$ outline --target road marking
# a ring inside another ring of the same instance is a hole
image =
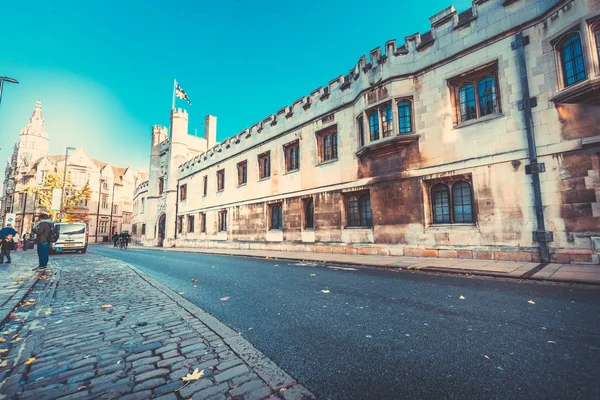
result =
[[[348,267],[343,267],[329,266],[326,268],[338,270],[357,271],[359,269]]]

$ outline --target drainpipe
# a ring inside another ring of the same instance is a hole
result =
[[[175,207],[176,205],[175,214],[175,232],[174,236],[175,240],[177,239],[178,227],[178,212],[179,192],[179,181],[177,181],[176,200],[176,202]]]
[[[518,109],[523,112],[523,119],[526,131],[528,146],[528,153],[530,165],[525,166],[525,173],[532,176],[532,186],[534,197],[534,206],[537,224],[537,231],[532,232],[533,241],[539,243],[541,261],[547,264],[550,260],[548,243],[553,241],[553,236],[552,232],[546,232],[539,174],[545,172],[545,167],[544,163],[538,163],[537,158],[537,153],[534,134],[531,108],[537,106],[537,101],[536,97],[530,97],[527,72],[527,67],[524,47],[529,43],[529,36],[524,36],[522,31],[515,36],[515,41],[511,43],[512,50],[517,50],[517,60],[523,97],[518,103]]]
[[[26,190],[24,193],[24,201],[22,213],[21,224],[21,229],[20,236],[22,237],[25,226],[25,217],[26,213],[27,199],[28,193]]]

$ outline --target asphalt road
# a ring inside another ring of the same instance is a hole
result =
[[[131,263],[213,315],[238,332],[321,399],[591,399],[600,397],[600,288],[494,279],[483,279],[402,271],[398,272],[372,269],[335,269],[286,261],[132,249],[123,250],[91,246],[89,251]]]

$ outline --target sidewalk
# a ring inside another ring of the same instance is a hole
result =
[[[42,275],[15,312],[0,329],[0,399],[17,398],[26,400],[51,399],[211,399],[215,400],[238,399],[301,400],[315,397],[239,335],[213,317],[158,282],[125,263],[109,258],[87,254],[51,256],[51,270]],[[20,257],[20,263],[32,269],[36,264],[35,252]],[[183,381],[195,372],[190,381]]]
[[[343,265],[350,265],[444,273],[465,274],[520,279],[524,279],[600,285],[600,265],[541,263],[490,260],[456,259],[394,256],[360,255],[302,252],[286,252],[282,251],[188,248],[169,248],[147,247],[136,245],[130,245],[131,248],[160,251],[171,251],[267,258],[324,263]]]
[[[35,272],[31,269],[37,265],[32,266],[30,260],[33,256],[37,262],[36,250],[29,250],[25,252],[20,250],[11,254],[12,261],[11,264],[0,264],[0,325],[4,322],[13,310],[21,301],[34,284],[39,276],[41,272]]]

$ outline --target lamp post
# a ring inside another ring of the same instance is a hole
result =
[[[63,213],[63,208],[65,189],[66,184],[67,166],[68,154],[70,150],[75,150],[75,148],[73,147],[68,146],[67,148],[66,146],[65,159],[64,170],[63,174],[62,191],[61,196],[60,211],[62,215]],[[59,220],[62,221],[62,219]]]
[[[95,241],[97,244],[98,240],[99,218],[100,209],[101,195],[102,184],[107,180],[101,178],[100,180],[99,189],[98,203],[97,212],[96,226],[95,235]]]
[[[6,82],[17,84],[20,83],[16,80],[8,77],[0,77],[0,102],[1,104],[3,85],[3,83]]]

